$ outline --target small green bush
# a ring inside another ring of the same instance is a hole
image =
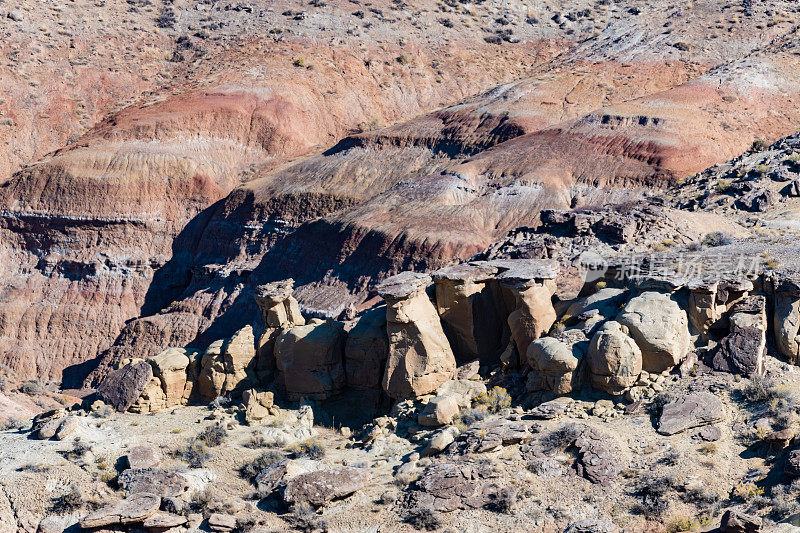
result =
[[[284,454],[273,450],[264,453],[252,461],[240,467],[239,472],[242,477],[251,481],[266,468],[279,461],[284,458]]]
[[[226,429],[218,424],[206,427],[200,434],[196,437],[207,446],[214,447],[221,445],[227,435]]]

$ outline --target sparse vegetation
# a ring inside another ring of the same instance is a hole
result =
[[[206,445],[202,441],[196,440],[192,440],[184,446],[172,453],[173,457],[183,461],[193,468],[202,468],[208,460],[212,458],[212,454],[208,453]]]
[[[51,512],[61,515],[64,514],[71,514],[76,512],[84,507],[86,503],[82,494],[77,485],[71,484],[65,493],[51,499]]]
[[[210,447],[217,447],[223,443],[227,435],[227,430],[219,424],[215,424],[206,428],[196,437],[207,446]]]
[[[287,449],[287,451],[292,458],[308,457],[314,459],[318,459],[323,458],[326,452],[324,444],[317,439],[312,438],[307,440],[290,445]]]
[[[42,383],[38,380],[27,380],[20,385],[20,392],[33,397],[41,395],[45,389]]]
[[[405,520],[408,523],[417,530],[421,530],[434,531],[438,529],[442,526],[442,522],[437,513],[430,507],[425,506],[414,509],[410,511]]]
[[[511,398],[505,388],[496,386],[488,391],[477,396],[473,399],[473,403],[484,407],[490,413],[497,413],[506,408],[510,407],[511,403]]]
[[[328,529],[327,523],[323,518],[319,516],[310,504],[303,502],[293,506],[291,514],[287,520],[296,528],[308,532]]]
[[[712,232],[703,236],[701,243],[703,246],[710,247],[715,247],[727,245],[731,244],[732,240],[726,233],[722,232]]]
[[[767,149],[769,145],[768,144],[765,140],[761,139],[757,139],[752,143],[751,147],[751,151],[754,152],[758,152],[763,151]]]
[[[487,412],[476,409],[469,408],[463,410],[457,414],[452,424],[459,428],[459,430],[463,431],[480,421],[485,419],[489,416]]]
[[[256,476],[266,468],[285,458],[284,454],[277,451],[272,450],[264,453],[255,459],[240,467],[239,472],[242,477],[251,481],[255,479]]]

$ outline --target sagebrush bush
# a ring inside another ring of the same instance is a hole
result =
[[[318,459],[323,458],[326,452],[324,444],[318,440],[313,438],[287,446],[287,452],[294,458],[308,457],[314,459]]]
[[[207,427],[196,437],[207,446],[214,447],[221,445],[224,441],[227,435],[227,429],[218,424]]]
[[[274,450],[270,450],[262,454],[255,459],[247,463],[239,468],[239,472],[242,477],[249,480],[254,480],[256,476],[266,468],[285,458],[284,454]]]
[[[564,450],[569,447],[572,446],[576,439],[580,436],[581,430],[576,424],[566,424],[561,427],[553,431],[541,439],[541,443],[546,450]]]
[[[715,247],[727,245],[731,244],[732,240],[726,233],[722,232],[710,232],[712,233],[705,234],[701,242],[703,246],[710,247]]]
[[[485,393],[480,394],[473,399],[474,403],[485,407],[488,412],[493,413],[497,413],[503,409],[510,407],[511,403],[511,398],[505,388],[496,386]]]
[[[174,457],[187,463],[192,468],[202,468],[208,460],[212,458],[212,454],[208,453],[206,445],[202,442],[197,440],[192,440],[184,446],[172,453]]]
[[[41,395],[44,391],[44,387],[39,380],[28,380],[20,385],[19,391],[30,396],[37,396]]]
[[[296,528],[308,532],[321,530],[325,532],[328,528],[327,522],[323,518],[319,516],[311,505],[305,502],[301,502],[293,506],[291,515],[288,517],[288,521]]]
[[[86,503],[80,490],[75,484],[71,484],[66,493],[51,499],[51,511],[56,514],[72,514],[83,508]]]
[[[422,506],[410,511],[405,520],[409,524],[417,530],[421,530],[434,531],[438,529],[442,526],[442,521],[432,507]]]

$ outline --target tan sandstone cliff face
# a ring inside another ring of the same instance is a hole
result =
[[[38,157],[42,159],[6,179],[0,191],[0,243],[9,259],[2,274],[1,358],[25,374],[79,379],[89,368],[76,366],[105,352],[105,360],[154,355],[169,345],[204,344],[237,331],[256,310],[249,293],[258,283],[291,276],[298,278],[300,303],[335,314],[364,300],[373,280],[404,269],[430,270],[478,252],[516,226],[535,223],[540,208],[598,203],[641,193],[616,186],[658,186],[743,150],[757,136],[770,139],[789,132],[796,122],[797,65],[790,36],[792,10],[780,23],[756,30],[768,15],[757,11],[751,23],[729,28],[716,2],[705,1],[677,14],[668,4],[654,3],[632,17],[625,2],[575,21],[559,23],[551,19],[562,3],[543,2],[536,14],[504,13],[502,6],[488,3],[473,14],[448,13],[457,24],[447,29],[437,19],[388,4],[360,19],[350,2],[330,2],[325,11],[290,3],[255,3],[255,13],[192,12],[194,5],[177,1],[177,25],[127,52],[132,58],[110,80],[86,85],[123,109],[98,105],[80,125],[67,126],[74,142],[47,157],[42,154],[66,145],[67,131],[35,144],[30,142],[60,118],[29,115],[14,132],[0,131],[17,157],[3,160],[8,173]],[[55,28],[40,45],[77,43],[73,53],[91,69],[104,65],[106,32],[95,35],[88,29],[57,37],[59,20],[80,15],[34,12],[13,30],[17,43],[30,36],[30,21],[44,20]],[[158,12],[121,13],[108,6],[106,23],[126,18],[148,29]],[[515,43],[493,44],[484,39],[502,26],[495,19],[508,15]],[[206,18],[227,21],[212,40],[197,37],[187,26],[202,27]],[[17,96],[27,91],[23,74],[34,73],[31,66],[13,66]],[[52,96],[56,92],[43,69],[35,81]],[[129,39],[136,31],[119,23],[115,39]],[[309,12],[301,21],[281,15],[287,8]],[[135,67],[148,79],[134,83],[123,77]],[[19,114],[24,107],[17,97],[5,101]],[[437,7],[423,3],[414,9],[433,15]],[[689,44],[688,52],[672,46],[679,41]],[[338,142],[350,132],[372,130]]]

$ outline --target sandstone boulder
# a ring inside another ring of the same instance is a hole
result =
[[[583,519],[569,525],[563,533],[616,533],[618,530],[616,526],[611,522],[598,519]]]
[[[248,424],[252,424],[275,414],[277,414],[277,410],[274,406],[274,394],[270,391],[259,392],[254,389],[249,389],[243,393],[242,402],[245,408],[245,420]]]
[[[749,515],[737,510],[727,510],[723,515],[721,520],[720,533],[757,533],[761,531],[762,525],[762,518],[754,515]]]
[[[201,356],[198,351],[181,348],[168,348],[147,361],[153,366],[153,375],[161,380],[165,401],[165,408],[187,404],[191,396],[193,387],[197,378],[195,361]]]
[[[587,336],[591,336],[603,321],[615,318],[628,295],[628,290],[617,288],[603,288],[588,296],[579,298],[570,305],[562,315],[562,321],[578,321],[576,326],[583,331]]]
[[[322,506],[334,500],[348,496],[362,488],[370,479],[369,473],[364,469],[348,467],[331,470],[323,470],[299,475],[289,480],[286,485],[283,496],[284,500],[289,504],[307,502],[317,507]]]
[[[252,327],[248,325],[235,333],[231,338],[216,341],[209,346],[202,357],[198,380],[198,394],[205,399],[213,399],[236,391],[245,386],[252,380],[250,374],[254,373],[254,367],[256,354],[255,347],[255,341]]]
[[[103,381],[97,389],[98,398],[120,412],[124,412],[139,399],[143,390],[149,384],[153,377],[152,367],[147,362],[132,363],[110,373]]]
[[[294,280],[289,279],[279,281],[258,286],[255,295],[255,300],[261,311],[264,324],[270,328],[289,329],[295,326],[305,325],[305,321],[301,314],[297,300],[292,296]]]
[[[223,533],[231,532],[236,529],[237,523],[235,516],[223,513],[212,513],[208,519],[208,525],[211,531]]]
[[[498,485],[500,474],[496,468],[488,462],[476,462],[470,461],[435,464],[427,468],[415,484],[415,488],[409,494],[405,504],[412,509],[426,507],[441,512],[449,512],[461,509],[480,509],[492,501],[499,489]]]
[[[552,296],[555,289],[554,280],[557,274],[557,267],[554,262],[542,260],[525,260],[511,264],[509,269],[499,274],[496,278],[501,285],[513,294],[515,301],[515,310],[510,313],[507,320],[517,353],[522,357],[526,356],[528,347],[532,341],[539,338],[550,329],[558,317],[552,304]],[[512,366],[516,365],[516,361],[509,361]]]
[[[776,282],[775,293],[774,328],[776,347],[781,354],[786,357],[794,364],[800,364],[800,279],[787,277]]]
[[[690,429],[724,421],[726,413],[725,405],[717,396],[707,392],[695,392],[679,398],[665,405],[659,418],[658,432],[664,435],[673,435]]]
[[[166,530],[180,526],[187,523],[188,521],[187,517],[160,511],[145,520],[142,525],[145,529],[162,530]]]
[[[80,527],[90,529],[111,526],[140,523],[154,515],[158,512],[161,502],[161,497],[155,494],[137,493],[126,498],[106,505],[97,510],[92,512],[80,521]]]
[[[55,438],[60,441],[64,440],[74,435],[79,429],[81,421],[79,417],[72,415],[65,417],[61,422],[55,434]]]
[[[459,404],[455,396],[448,395],[436,396],[429,401],[418,416],[418,423],[423,426],[436,427],[449,424],[459,412]]]
[[[588,357],[588,367],[590,380],[593,387],[611,394],[620,394],[635,384],[642,370],[642,353],[635,341],[628,334],[626,327],[615,321],[608,321],[595,334],[590,345]]]
[[[146,386],[137,400],[130,406],[129,411],[135,413],[144,414],[156,412],[166,407],[166,397],[163,388],[163,384],[160,378],[154,376]]]
[[[280,484],[287,472],[289,463],[289,459],[282,459],[274,462],[265,468],[256,476],[255,481],[259,494],[263,496],[268,495],[277,490]]]
[[[473,398],[481,394],[485,394],[487,390],[486,385],[481,381],[474,381],[466,379],[455,379],[446,381],[436,391],[436,396],[450,396],[454,397],[460,408],[467,408],[471,407]]]
[[[461,263],[432,272],[436,294],[436,308],[441,318],[443,328],[458,361],[463,362],[480,358],[485,363],[489,364],[497,361],[504,348],[503,335],[505,317],[498,305],[500,298],[499,287],[493,280],[499,269],[495,266],[484,262]]]
[[[645,292],[629,301],[617,319],[619,323],[627,327],[631,336],[642,351],[642,368],[652,373],[659,373],[672,368],[681,362],[690,349],[690,337],[686,312],[681,309],[676,302],[664,294],[655,292]]]
[[[571,345],[551,337],[543,337],[532,342],[528,347],[527,356],[528,365],[534,370],[529,376],[527,387],[529,391],[542,390],[548,390],[560,395],[571,393],[578,385],[575,373],[581,361],[582,354]]]
[[[437,312],[426,293],[426,288],[431,280],[428,275],[406,272],[384,281],[377,289],[387,304],[387,330],[389,341],[389,354],[382,383],[383,388],[391,398],[414,398],[431,393],[454,375],[456,370],[456,361],[441,325]]]
[[[358,320],[355,326],[348,332],[344,352],[347,387],[357,389],[380,389],[389,349],[388,339],[386,329],[386,309],[382,307],[365,312]]]
[[[275,345],[275,356],[280,378],[289,399],[296,400],[303,398],[321,400],[330,397],[345,387],[345,376],[343,364],[344,330],[342,324],[330,320],[324,321],[316,319],[303,326],[297,326],[280,334]]]
[[[689,322],[695,332],[697,332],[703,339],[707,338],[709,329],[719,322],[723,316],[725,308],[717,303],[717,298],[718,280],[698,280],[688,283],[689,292],[688,315]]]

